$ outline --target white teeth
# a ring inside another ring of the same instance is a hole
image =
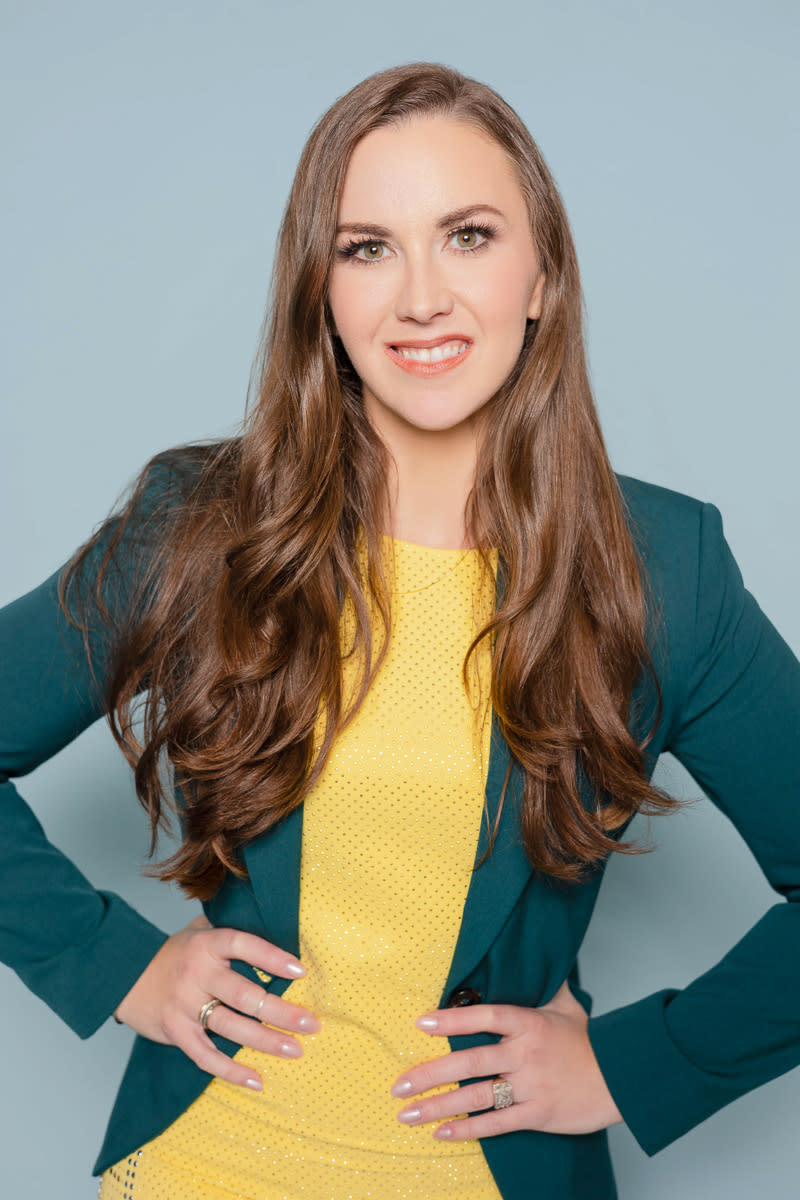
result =
[[[431,348],[398,347],[397,352],[405,359],[421,362],[433,363],[457,356],[466,349],[467,343],[453,341]]]

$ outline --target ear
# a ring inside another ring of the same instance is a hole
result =
[[[541,316],[544,289],[546,280],[545,272],[541,271],[536,281],[528,308],[527,315],[528,319],[537,320]]]

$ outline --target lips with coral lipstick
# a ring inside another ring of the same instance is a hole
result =
[[[392,361],[406,372],[419,377],[435,376],[458,366],[466,359],[473,345],[472,340],[462,335],[456,334],[427,340],[404,341],[385,345],[386,352]]]

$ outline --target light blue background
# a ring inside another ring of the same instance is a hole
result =
[[[2,600],[40,582],[83,539],[150,454],[174,443],[229,431],[239,419],[263,304],[277,225],[300,149],[317,115],[359,79],[386,66],[417,59],[442,60],[495,86],[529,123],[563,191],[583,267],[593,381],[615,467],[713,501],[724,511],[728,536],[753,592],[796,650],[799,646],[797,535],[797,147],[792,84],[797,32],[792,4],[699,2],[517,3],[298,5],[246,2],[8,3],[1,4],[3,364],[2,509]],[[704,800],[678,816],[650,823],[658,854],[613,861],[581,963],[598,1012],[664,986],[682,986],[723,954],[775,898],[733,829]],[[93,1197],[89,1172],[128,1048],[128,1032],[111,1025],[83,1044],[5,970],[0,973],[3,1067],[0,1107],[0,1194],[20,1200]],[[732,1106],[651,1160],[621,1127],[610,1138],[623,1200],[740,1200],[797,1194],[800,1073],[796,1071]],[[146,835],[124,764],[100,725],[23,783],[48,831],[100,886],[114,886],[169,930],[192,913],[175,893],[136,874]],[[698,793],[673,764],[666,775],[682,793]]]

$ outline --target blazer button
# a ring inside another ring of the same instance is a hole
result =
[[[454,990],[450,995],[447,1007],[461,1007],[481,1004],[483,999],[481,993],[477,989],[470,987],[462,987]]]

